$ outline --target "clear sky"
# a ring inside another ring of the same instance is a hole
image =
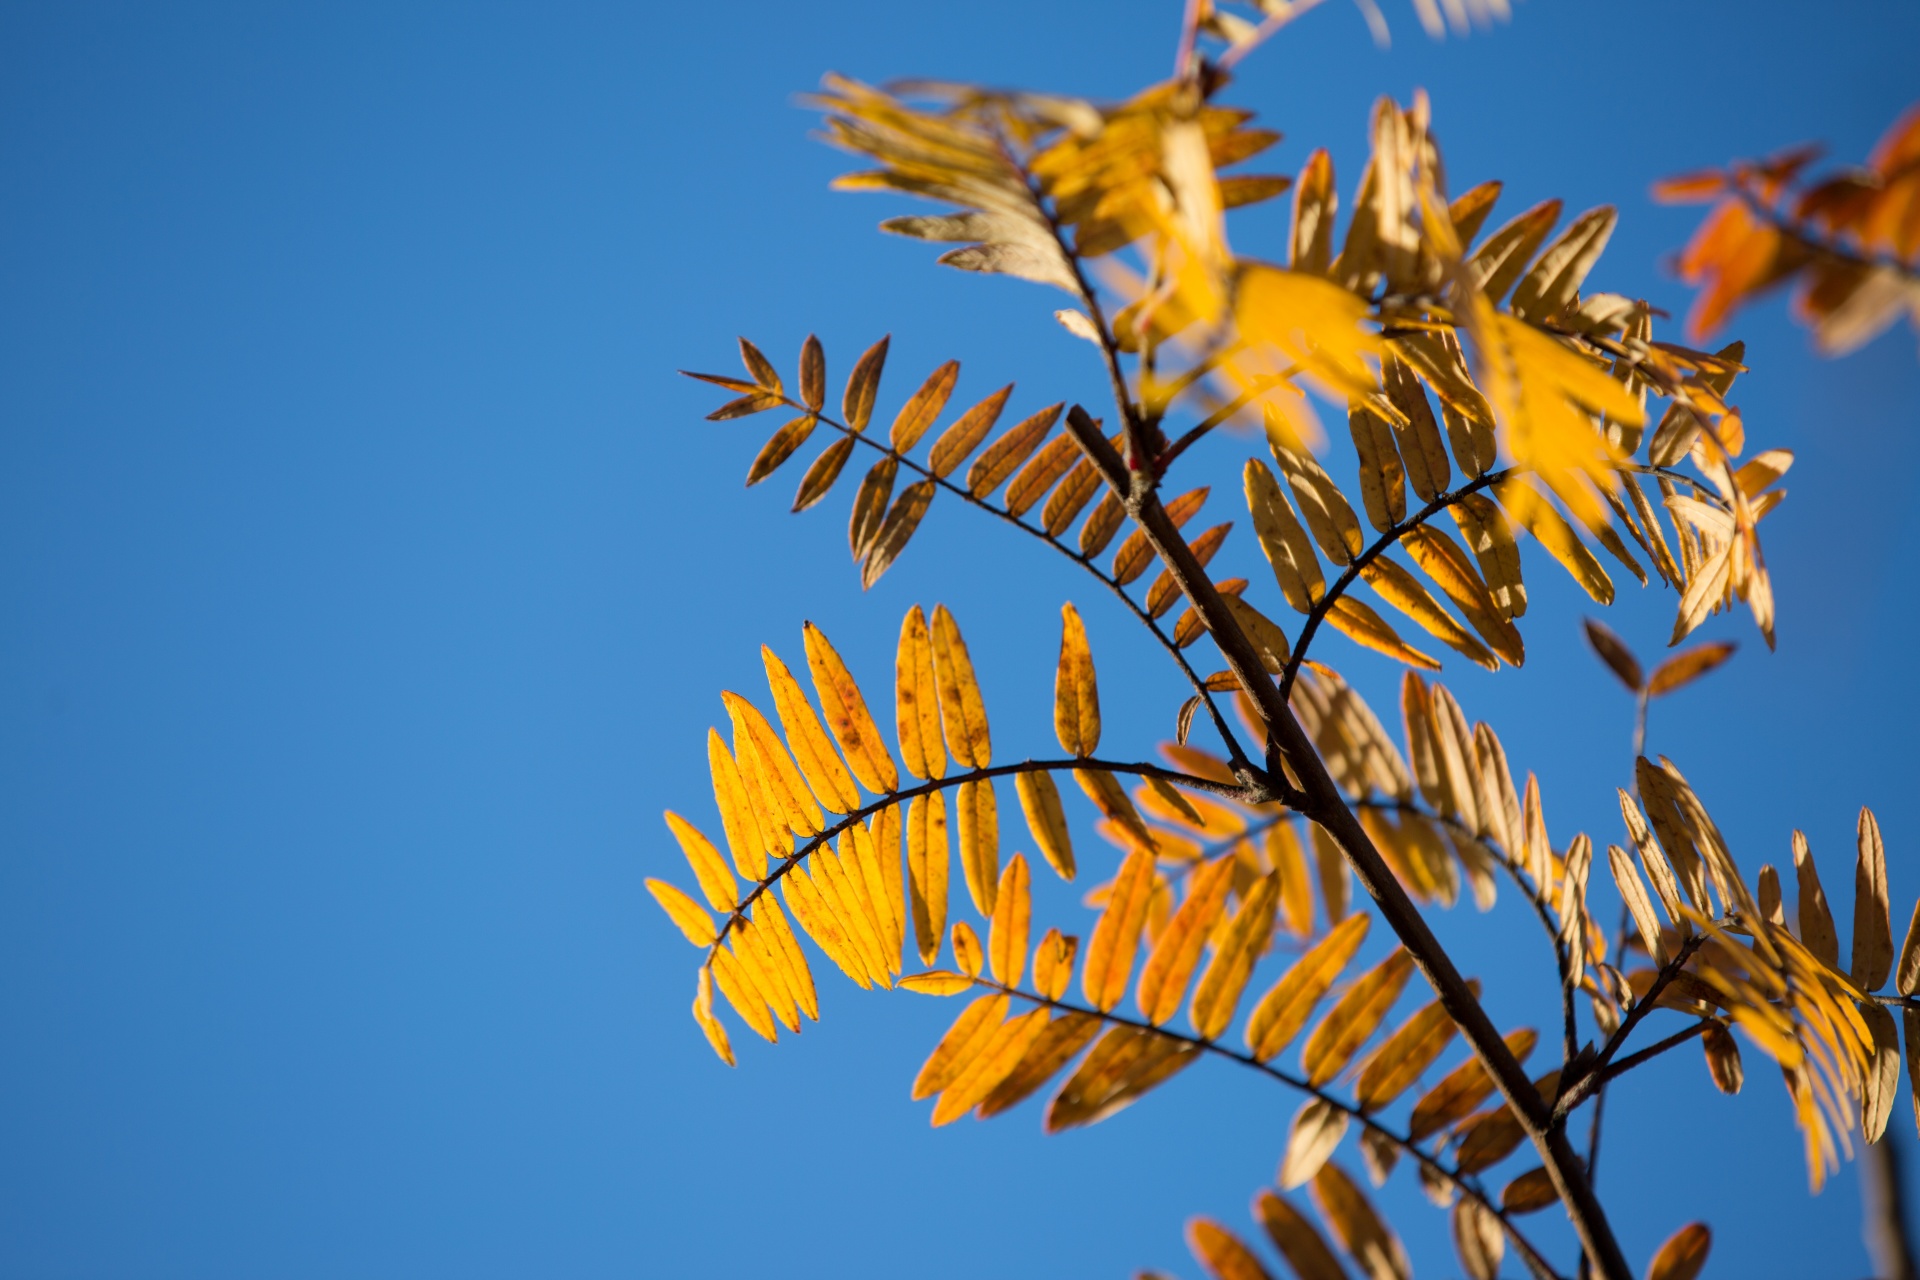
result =
[[[1044,1140],[1034,1112],[932,1132],[906,1085],[954,1007],[823,980],[823,1023],[726,1071],[686,1017],[695,957],[643,895],[643,875],[686,876],[658,816],[669,805],[709,820],[702,740],[725,688],[758,691],[761,641],[794,655],[811,617],[878,690],[907,604],[946,600],[968,630],[1005,755],[1044,751],[1059,602],[1082,604],[1100,657],[1111,741],[1144,749],[1168,731],[1179,692],[1102,599],[998,530],[939,505],[902,563],[864,597],[844,556],[844,496],[799,519],[785,514],[791,481],[740,489],[760,432],[700,422],[714,398],[674,368],[729,368],[742,331],[788,366],[807,332],[822,336],[835,377],[879,334],[894,334],[888,404],[942,358],[963,359],[962,397],[1018,379],[1015,407],[1099,395],[1097,369],[1047,315],[1058,302],[1039,287],[936,270],[925,248],[872,233],[894,204],[825,190],[843,159],[813,143],[793,99],[829,68],[872,79],[916,73],[1118,97],[1166,72],[1178,5],[984,0],[961,9],[833,0],[816,5],[57,5],[0,7],[0,1184],[0,1276],[1120,1276],[1147,1264],[1194,1274],[1179,1229],[1197,1211],[1245,1224],[1247,1198],[1270,1178],[1296,1099],[1225,1068],[1201,1068],[1105,1126]],[[1814,136],[1855,158],[1919,91],[1920,9],[1908,3],[1527,2],[1509,26],[1443,45],[1422,38],[1404,0],[1383,0],[1397,40],[1380,51],[1351,7],[1329,4],[1250,62],[1232,96],[1288,135],[1269,168],[1328,144],[1350,190],[1373,97],[1429,89],[1455,184],[1504,177],[1509,211],[1553,194],[1624,215],[1596,280],[1678,311],[1686,298],[1660,266],[1695,214],[1649,204],[1652,178]],[[1790,499],[1765,530],[1781,603],[1780,652],[1768,657],[1742,618],[1708,624],[1744,645],[1734,666],[1656,713],[1653,744],[1687,769],[1749,871],[1807,830],[1844,921],[1855,810],[1871,802],[1886,828],[1896,916],[1920,895],[1920,805],[1912,780],[1914,561],[1898,531],[1912,509],[1920,362],[1904,328],[1841,364],[1820,363],[1774,303],[1737,320],[1755,370],[1739,388],[1751,440],[1797,449]],[[1714,1275],[1862,1275],[1853,1172],[1811,1202],[1782,1089],[1755,1052],[1741,1098],[1713,1094],[1695,1053],[1680,1052],[1616,1092],[1601,1184],[1635,1260],[1688,1217],[1721,1226]],[[1554,831],[1616,839],[1630,705],[1576,639],[1585,598],[1540,565],[1524,672],[1446,679],[1544,782]],[[1437,920],[1506,1023],[1549,1007],[1523,974],[1540,944],[1512,902]],[[1429,1277],[1455,1273],[1444,1226],[1402,1173],[1383,1196]],[[1647,653],[1666,638],[1672,595],[1629,587],[1606,620]],[[1330,649],[1384,710],[1398,673]],[[1195,459],[1232,489],[1242,444],[1226,440]],[[1069,893],[1048,886],[1042,910],[1069,920]]]

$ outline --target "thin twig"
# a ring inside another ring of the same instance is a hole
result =
[[[855,824],[903,802],[966,783],[1028,773],[1093,770],[1151,777],[1238,800],[1246,794],[1242,789],[1145,762],[1117,762],[1084,757],[1060,760],[1028,761],[976,769],[931,780],[893,792],[826,825],[780,862],[741,899],[718,928],[715,941],[709,948],[710,957],[758,898],[820,847]]]
[[[1704,1033],[1718,1024],[1715,1018],[1702,1018],[1687,1029],[1673,1034],[1608,1066],[1599,1075],[1603,1082],[1627,1073],[1636,1067]]]
[[[1642,1019],[1651,1012],[1668,985],[1675,979],[1705,940],[1704,936],[1697,934],[1686,939],[1673,956],[1657,973],[1646,994],[1637,1000],[1589,1066],[1574,1080],[1563,1083],[1560,1096],[1552,1111],[1555,1124],[1562,1123],[1606,1078],[1608,1065]]]
[[[1408,533],[1422,526],[1435,515],[1517,473],[1520,468],[1509,468],[1486,473],[1455,490],[1439,495],[1414,514],[1393,525],[1350,562],[1339,577],[1311,609],[1280,677],[1281,698],[1288,698],[1299,669],[1320,626],[1334,604],[1370,564]]]

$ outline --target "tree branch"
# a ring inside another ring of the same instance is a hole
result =
[[[1697,934],[1686,939],[1672,958],[1660,969],[1645,995],[1637,1000],[1590,1065],[1572,1081],[1564,1082],[1552,1112],[1553,1123],[1559,1124],[1609,1077],[1607,1070],[1609,1064],[1642,1019],[1654,1009],[1656,1002],[1706,939]]]
[[[1115,491],[1125,493],[1127,508],[1210,631],[1229,667],[1256,702],[1269,727],[1267,777],[1281,784],[1283,758],[1300,781],[1301,793],[1287,801],[1325,828],[1341,847],[1352,869],[1474,1050],[1535,1145],[1582,1244],[1607,1280],[1632,1280],[1632,1272],[1569,1141],[1465,981],[1360,824],[1254,649],[1159,501],[1150,472],[1127,475],[1123,463],[1099,431],[1070,420],[1068,424]]]
[[[1109,1011],[1094,1009],[976,977],[974,984],[1050,1009],[1097,1018],[1107,1024],[1156,1035],[1247,1067],[1311,1096],[1382,1137],[1493,1215],[1533,1273],[1544,1280],[1560,1280],[1548,1262],[1517,1228],[1510,1217],[1473,1182],[1420,1147],[1409,1137],[1386,1127],[1366,1111],[1285,1070],[1211,1040],[1185,1034]]]

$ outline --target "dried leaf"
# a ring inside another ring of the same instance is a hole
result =
[[[1214,1280],[1271,1280],[1270,1275],[1250,1250],[1226,1228],[1207,1218],[1197,1217],[1190,1220],[1187,1226],[1187,1242],[1195,1257]]]
[[[1350,1118],[1346,1110],[1325,1099],[1310,1098],[1295,1115],[1276,1179],[1283,1190],[1294,1190],[1311,1182],[1335,1151],[1347,1130]]]
[[[1092,756],[1097,750],[1101,731],[1100,711],[1095,670],[1082,621],[1073,604],[1062,605],[1063,631],[1055,684],[1054,720],[1056,732],[1063,749],[1078,757]]]
[[[1374,968],[1356,980],[1309,1036],[1302,1055],[1309,1082],[1317,1087],[1338,1076],[1361,1045],[1365,1043],[1384,1020],[1401,993],[1413,967],[1411,954],[1399,947]]]
[[[861,356],[849,377],[843,396],[843,411],[847,425],[856,432],[863,432],[870,420],[891,337],[883,337]]]
[[[1232,857],[1222,857],[1201,866],[1192,876],[1187,898],[1158,935],[1141,973],[1137,994],[1140,1009],[1148,1021],[1157,1027],[1172,1019],[1180,1006],[1203,949],[1225,909],[1235,867]]]
[[[1262,877],[1246,892],[1224,935],[1217,941],[1213,956],[1196,987],[1188,1015],[1197,1034],[1204,1040],[1217,1040],[1229,1024],[1255,964],[1266,949],[1273,932],[1280,886],[1276,873]]]
[[[1630,691],[1638,694],[1646,683],[1640,663],[1625,642],[1619,636],[1599,622],[1591,618],[1582,620],[1586,637],[1593,650]]]
[[[1646,1274],[1646,1280],[1695,1280],[1704,1266],[1711,1244],[1711,1231],[1705,1224],[1696,1222],[1684,1227],[1665,1242],[1653,1257]]]
[[[870,588],[886,571],[905,548],[931,503],[937,486],[933,480],[921,480],[910,485],[897,497],[883,521],[874,534],[862,568],[862,589]]]
[[[1647,686],[1649,696],[1660,696],[1678,689],[1715,669],[1733,655],[1737,646],[1730,642],[1717,642],[1700,645],[1681,652],[1661,663],[1652,674]]]
[[[950,397],[958,376],[960,366],[957,361],[948,361],[934,371],[901,409],[893,424],[891,432],[891,446],[894,452],[904,455],[914,447],[934,422]]]
[[[1089,1003],[1103,1012],[1114,1007],[1125,993],[1153,888],[1153,857],[1147,850],[1136,849],[1128,855],[1116,877],[1104,911],[1091,936],[1082,973],[1082,989]]]
[[[1893,954],[1889,900],[1884,849],[1878,823],[1870,809],[1862,808],[1858,822],[1858,855],[1856,871],[1851,978],[1864,991],[1876,991],[1885,984],[1890,972]]]
[[[1246,1028],[1246,1041],[1254,1056],[1264,1062],[1277,1055],[1300,1033],[1319,1002],[1354,955],[1367,932],[1371,917],[1358,913],[1338,922],[1318,944],[1301,956],[1257,1005]]]
[[[1505,1239],[1499,1219],[1476,1200],[1463,1198],[1455,1203],[1451,1216],[1452,1232],[1456,1250],[1468,1280],[1498,1280],[1499,1266],[1504,1255]]]
[[[1337,1164],[1327,1163],[1311,1184],[1314,1201],[1343,1249],[1369,1280],[1411,1280],[1411,1264],[1399,1239],[1379,1216],[1361,1189]]]
[[[1028,458],[1057,422],[1064,409],[1064,403],[1057,403],[1034,414],[1012,427],[986,449],[970,466],[967,477],[967,490],[975,497],[986,499]]]

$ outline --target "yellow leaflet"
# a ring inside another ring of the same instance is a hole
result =
[[[991,779],[961,783],[955,795],[960,861],[971,899],[981,915],[990,917],[994,910],[999,869],[999,835],[996,797]]]
[[[1324,579],[1310,539],[1289,505],[1270,470],[1258,458],[1248,459],[1243,469],[1245,491],[1257,538],[1288,604],[1303,614],[1309,613],[1324,591]]]
[[[1063,633],[1056,677],[1054,717],[1056,732],[1063,749],[1076,756],[1091,756],[1097,750],[1101,729],[1099,702],[1095,671],[1083,623],[1072,603],[1062,605]]]
[[[777,952],[791,988],[801,1009],[810,1019],[817,1021],[819,1017],[817,995],[811,972],[777,900],[770,892],[762,894],[754,908],[755,921],[764,931],[770,947]]]
[[[830,729],[855,777],[870,793],[885,794],[898,789],[898,772],[858,687],[836,650],[818,628],[808,621],[803,629],[810,673]]]
[[[1269,1274],[1251,1251],[1229,1230],[1209,1218],[1197,1217],[1190,1220],[1187,1226],[1187,1241],[1190,1249],[1206,1271],[1217,1280],[1270,1280]]]
[[[1327,622],[1358,643],[1413,667],[1428,670],[1440,670],[1438,661],[1406,644],[1390,626],[1371,608],[1350,596],[1342,595],[1336,599],[1325,615]]]
[[[943,605],[937,605],[932,618],[932,648],[940,713],[946,729],[947,749],[958,763],[971,768],[986,768],[990,765],[991,751],[989,733],[983,702],[966,645],[953,618]]]
[[[1049,1106],[1044,1126],[1048,1133],[1098,1122],[1127,1106],[1198,1059],[1200,1047],[1148,1032],[1118,1026],[1099,1042]],[[1102,1051],[1110,1043],[1115,1047],[1103,1055]]]
[[[1440,530],[1424,525],[1403,536],[1402,544],[1419,567],[1440,586],[1444,594],[1466,615],[1467,620],[1498,656],[1517,667],[1524,663],[1524,646],[1518,631],[1499,608],[1489,587],[1480,577],[1463,550]]]
[[[787,906],[802,929],[843,972],[863,989],[870,989],[872,984],[866,967],[830,904],[826,902],[810,872],[802,867],[789,873],[783,881]]]
[[[934,1128],[948,1124],[970,1111],[1012,1073],[1048,1026],[1049,1014],[1046,1009],[1034,1009],[1002,1024],[985,1044],[979,1046],[962,1072],[942,1093],[931,1118]]]
[[[1482,494],[1471,494],[1449,508],[1464,541],[1475,556],[1483,576],[1502,615],[1510,619],[1524,616],[1527,604],[1519,554],[1512,526],[1496,504]]]
[[[884,948],[875,929],[876,921],[866,900],[858,866],[847,866],[850,837],[842,835],[838,851],[829,851],[824,845],[812,854],[814,884],[839,921],[871,979],[883,988],[892,986]]]
[[[1204,945],[1225,908],[1235,860],[1227,855],[1202,866],[1192,877],[1188,896],[1159,935],[1142,971],[1137,992],[1138,1004],[1147,1020],[1157,1026],[1166,1023],[1177,1013]]]
[[[1477,756],[1472,737],[1458,703],[1447,689],[1437,684],[1432,689],[1434,740],[1449,799],[1448,812],[1476,834],[1486,834],[1489,829],[1479,813],[1478,797],[1482,789],[1477,773]]]
[[[925,1062],[912,1087],[911,1098],[918,1100],[944,1090],[957,1078],[981,1046],[992,1037],[1003,1019],[1009,1004],[1009,996],[996,993],[975,998],[959,1016]]]
[[[1459,624],[1405,568],[1385,555],[1375,557],[1360,574],[1385,600],[1434,636],[1477,664],[1489,670],[1498,670],[1499,663],[1491,652]]]
[[[888,971],[893,974],[900,973],[900,939],[895,927],[893,904],[895,885],[889,885],[882,855],[870,827],[855,821],[848,829],[841,842],[843,865],[861,898],[861,906],[868,912],[871,925]],[[895,886],[897,882],[897,841],[892,854],[896,863]]]
[[[915,993],[939,996],[958,994],[969,989],[975,985],[974,979],[965,974],[941,969],[903,976],[897,985],[900,989]]]
[[[712,918],[688,895],[672,884],[655,878],[646,878],[646,887],[672,921],[694,946],[701,947],[711,946],[717,935]]]
[[[1156,555],[1143,529],[1130,534],[1116,553],[1112,568],[1112,574],[1116,581],[1124,586],[1139,578],[1153,563]],[[1200,510],[1210,492],[1210,487],[1200,487],[1182,494],[1166,503],[1167,515],[1176,528],[1181,527]]]
[[[1516,523],[1528,530],[1596,602],[1606,606],[1614,599],[1614,586],[1598,561],[1580,540],[1571,527],[1528,477],[1513,477],[1495,486],[1500,501]]]
[[[942,793],[934,792],[912,799],[907,818],[908,865],[912,913],[917,949],[923,963],[931,963],[938,954],[946,929],[949,859],[946,811]]]
[[[761,997],[788,1031],[796,1032],[801,1028],[798,995],[786,980],[783,964],[773,951],[763,933],[748,919],[743,918],[736,925],[730,945]]]
[[[1113,1008],[1124,995],[1154,885],[1154,868],[1152,854],[1137,848],[1127,856],[1115,880],[1106,907],[1091,936],[1082,975],[1083,992],[1094,1007],[1103,1011]]]
[[[1452,1041],[1457,1028],[1443,1007],[1436,1000],[1415,1013],[1371,1054],[1360,1070],[1356,1088],[1356,1098],[1363,1109],[1372,1110],[1386,1105],[1398,1097],[1426,1071]],[[1477,980],[1469,980],[1468,988],[1477,998],[1480,987]]]
[[[1313,898],[1313,879],[1309,871],[1305,851],[1297,831],[1291,822],[1281,821],[1268,828],[1265,840],[1267,858],[1279,882],[1279,920],[1286,931],[1304,939],[1312,932]]]
[[[766,878],[768,842],[762,833],[754,801],[731,754],[716,730],[709,729],[708,752],[715,797],[734,864],[744,878],[756,882]]]
[[[1113,775],[1103,770],[1075,769],[1074,775],[1076,782],[1103,814],[1124,830],[1136,845],[1150,849],[1157,848],[1157,836],[1143,821],[1123,788]]]
[[[991,919],[987,951],[991,975],[1004,987],[1017,987],[1023,974],[1031,921],[1031,903],[1027,863],[1022,855],[1015,854],[1000,875],[994,913]]]
[[[1226,372],[1244,387],[1299,366],[1331,397],[1377,395],[1378,387],[1371,364],[1379,359],[1379,339],[1361,326],[1368,316],[1368,306],[1364,299],[1316,275],[1254,264],[1241,267],[1235,293],[1234,317],[1242,347],[1231,359]]]
[[[1349,916],[1333,927],[1322,941],[1303,954],[1257,1005],[1245,1030],[1249,1049],[1263,1062],[1281,1052],[1301,1030],[1319,1002],[1358,949],[1369,928],[1370,917],[1363,914]]]
[[[738,890],[732,874],[718,851],[704,835],[678,815],[666,810],[665,819],[685,854],[710,905],[717,911],[730,912],[738,902]]]
[[[1078,938],[1061,934],[1058,929],[1050,929],[1036,948],[1034,958],[1034,989],[1047,999],[1058,1000],[1063,996],[1070,982],[1072,968],[1078,947]]]
[[[980,1102],[977,1113],[983,1119],[1002,1113],[1030,1096],[1088,1044],[1101,1029],[1100,1019],[1094,1014],[1070,1012],[1054,1018],[1029,1048],[1016,1068]]]
[[[849,813],[860,807],[860,796],[852,777],[828,740],[826,731],[790,671],[768,646],[762,646],[762,654],[777,714],[805,780],[826,809],[835,813]]]
[[[1397,950],[1354,983],[1310,1035],[1302,1056],[1310,1083],[1321,1086],[1339,1074],[1359,1047],[1374,1033],[1400,995],[1412,970],[1412,956],[1402,948]]]
[[[1011,428],[985,450],[970,467],[967,476],[967,489],[974,497],[987,498],[1033,451],[1057,422],[1064,408],[1064,403],[1057,403],[1033,415]]]
[[[899,973],[899,957],[903,948],[906,929],[907,906],[901,872],[901,815],[898,805],[893,805],[878,811],[867,821],[881,874],[882,890],[887,906],[886,921],[889,927],[889,954],[894,960],[894,973]]]
[[[770,1042],[777,1041],[777,1029],[766,1003],[756,989],[737,956],[724,946],[711,953],[710,965],[722,994],[738,1015],[758,1034]]]
[[[1056,784],[1050,774],[1043,772],[1024,772],[1015,776],[1016,789],[1029,830],[1048,863],[1062,879],[1070,881],[1075,877],[1076,869],[1070,836]]]
[[[1450,1073],[1416,1102],[1409,1124],[1410,1137],[1415,1141],[1420,1141],[1468,1115],[1493,1093],[1494,1084],[1477,1058],[1468,1061]],[[1530,1029],[1519,1029],[1504,1036],[1505,1043],[1517,1060],[1524,1063],[1539,1039],[1537,1033]]]
[[[951,930],[952,948],[956,962],[969,977],[978,978],[984,967],[984,954],[976,933],[970,924],[963,921],[954,923]]]
[[[778,818],[794,831],[807,835],[817,834],[825,828],[823,815],[794,762],[762,713],[739,695],[723,691],[722,696],[734,726],[736,751],[744,744],[754,756],[760,783]]]
[[[726,1031],[712,1011],[712,976],[709,968],[703,965],[698,972],[696,995],[692,1009],[695,1018],[716,1054],[729,1066],[735,1066],[735,1060]]]
[[[913,606],[903,620],[896,665],[896,719],[903,763],[910,775],[931,780],[945,776],[946,754],[942,741],[940,714],[932,647],[924,613],[919,605]]]
[[[1373,527],[1383,533],[1394,528],[1406,517],[1405,471],[1395,446],[1391,426],[1382,418],[1357,400],[1350,404],[1348,417],[1350,432],[1358,459],[1363,506]]]
[[[1070,435],[1063,435],[1055,438],[1030,459],[1017,473],[1009,485],[1004,500],[1007,511],[1017,517],[1029,510],[1082,455],[1076,440]],[[978,490],[983,494],[989,490]]]
[[[1011,383],[963,413],[936,441],[929,451],[928,468],[936,476],[944,478],[970,454],[996,423],[1013,388]]]
[[[895,452],[904,454],[910,451],[936,419],[950,396],[958,376],[960,366],[957,361],[948,361],[935,370],[902,408],[892,426],[891,443]]]
[[[1630,394],[1602,368],[1519,319],[1497,313],[1484,331],[1501,349],[1487,355],[1503,361],[1504,376],[1489,380],[1490,397],[1506,427],[1505,446],[1516,463],[1542,476],[1573,505],[1580,517],[1593,523],[1606,520],[1605,506],[1587,485],[1614,491],[1619,483],[1612,465],[1619,460],[1615,450],[1599,432],[1590,414],[1599,413],[1631,426],[1645,425],[1645,411],[1636,396]],[[1531,495],[1522,498],[1516,517],[1525,519],[1525,508],[1540,499]]]

